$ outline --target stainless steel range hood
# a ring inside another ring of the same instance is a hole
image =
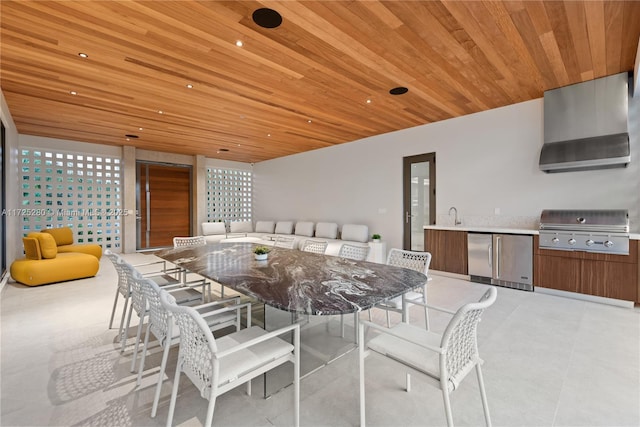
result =
[[[629,77],[627,72],[544,92],[544,144],[541,151],[539,166],[543,172],[562,172],[626,167],[630,161],[628,125],[628,89]]]

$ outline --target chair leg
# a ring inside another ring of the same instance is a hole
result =
[[[217,396],[213,395],[209,397],[209,404],[207,410],[206,421],[205,419],[204,427],[211,427],[212,423],[215,406]]]
[[[155,394],[153,403],[151,416],[152,418],[156,416],[158,406],[166,367],[167,362],[169,353],[170,346],[168,342],[164,346],[163,356]]]
[[[358,329],[359,343],[358,350],[359,358],[359,393],[360,415],[360,426],[365,427],[366,422],[365,419],[365,388],[364,365],[365,361],[364,348],[365,345],[364,340],[364,325],[360,324]]]
[[[123,329],[122,328],[121,335],[121,353],[123,353],[125,349],[126,341],[127,337],[133,310],[133,304],[130,304],[127,319]]]
[[[114,302],[111,314],[109,325],[109,329],[113,328],[112,327],[116,309],[118,298],[118,297],[120,294],[118,290],[116,290],[116,294],[114,300]]]
[[[406,392],[410,392],[411,390],[411,377],[410,373],[406,373]]]
[[[425,321],[426,329],[429,330],[430,328],[430,323],[429,321],[428,310],[426,306],[424,307],[425,317]],[[424,288],[423,286],[423,300],[424,304],[427,304],[427,297],[426,284]]]
[[[294,331],[294,346],[295,350],[294,359],[294,426],[298,427],[300,423],[300,409],[299,411],[300,403],[300,352],[299,354],[300,346],[300,329],[296,328]]]
[[[491,427],[491,423],[489,410],[483,378],[480,363],[476,364],[476,369],[477,375],[480,391],[483,407],[484,412],[485,420],[487,427]]]
[[[454,427],[451,408],[450,397],[447,389],[445,384],[445,386],[441,385],[443,396],[443,398],[448,427]]]
[[[148,347],[148,343],[150,334],[150,330],[151,322],[147,323],[147,328],[145,334],[145,338],[139,367],[138,372],[136,384],[138,387],[141,383],[142,375],[144,368],[145,361]]]
[[[385,310],[386,312],[386,318],[387,324],[387,328],[390,328],[390,315],[389,310]]]
[[[180,377],[181,372],[182,364],[180,360],[178,360],[175,373],[174,380],[170,402],[169,410],[167,418],[167,422],[166,426],[171,427],[173,423],[174,412],[177,396]]]
[[[127,309],[129,305],[129,297],[125,297],[125,301],[120,322],[119,330],[118,335],[121,339],[123,332],[123,328],[127,311]]]
[[[138,352],[141,334],[145,315],[141,315],[139,319],[139,323],[137,331],[136,340],[132,357],[131,369],[130,370],[131,372],[135,372],[136,359],[137,359]]]

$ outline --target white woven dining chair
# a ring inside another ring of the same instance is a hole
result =
[[[192,246],[206,246],[207,242],[204,236],[195,236],[191,237],[174,237],[173,242],[174,248]]]
[[[293,249],[295,245],[295,238],[293,237],[281,236],[277,236],[274,243],[274,247]]]
[[[109,329],[113,328],[113,322],[119,297],[122,296],[124,300],[124,306],[122,312],[118,333],[118,337],[122,337],[123,327],[131,292],[128,284],[126,271],[123,266],[118,263],[119,256],[107,248],[104,253],[112,263],[116,271],[118,278],[117,286],[113,306],[109,323]]]
[[[170,328],[169,324],[173,321],[169,313],[160,301],[160,294],[166,291],[157,286],[154,282],[141,276],[136,272],[133,277],[141,288],[147,304],[149,315],[143,348],[138,371],[137,383],[139,387],[142,378],[151,334],[157,339],[160,346],[163,350],[163,354],[153,403],[151,416],[155,418],[170,348],[180,342],[180,332],[178,328]],[[241,305],[239,296],[200,305],[193,306],[205,319],[211,331],[216,331],[228,327],[235,326],[236,331],[240,330],[240,308],[251,309],[249,303]]]
[[[324,254],[328,245],[328,242],[309,239],[305,240],[300,249],[300,250],[304,252],[308,252],[320,254]]]
[[[125,352],[127,333],[131,322],[132,314],[135,312],[139,319],[132,357],[130,372],[136,372],[135,368],[136,364],[143,324],[148,312],[148,305],[145,298],[139,281],[134,280],[135,274],[141,274],[131,265],[120,258],[117,263],[124,269],[129,287],[130,291],[130,304],[126,322],[123,328],[121,339],[121,352]],[[168,284],[160,287],[170,292],[174,293],[175,297],[179,304],[192,303],[203,298],[201,293],[190,287],[178,282],[175,284]],[[152,277],[142,276],[153,281],[160,286]]]
[[[423,273],[428,277],[428,272],[431,259],[431,254],[427,252],[412,251],[393,248],[389,251],[387,259],[387,265],[391,265],[411,269]],[[387,327],[390,327],[390,311],[402,313],[403,301],[403,297],[406,302],[413,303],[419,302],[424,308],[426,330],[430,328],[427,306],[427,289],[425,284],[420,287],[408,292],[401,296],[396,297],[375,306],[377,307],[386,310],[386,315]],[[406,320],[408,323],[408,315]]]
[[[251,394],[251,380],[256,377],[274,368],[287,362],[293,363],[294,377],[294,425],[299,427],[300,373],[300,326],[295,324],[270,332],[256,326],[251,326],[250,310],[247,315],[247,328],[218,339],[214,337],[203,317],[193,308],[176,305],[174,300],[168,293],[161,293],[161,302],[174,317],[180,332],[179,351],[167,422],[168,427],[172,424],[179,385],[180,374],[184,373],[200,392],[201,396],[209,400],[204,426],[211,426],[217,397],[242,384],[247,384],[247,393]],[[277,337],[293,331],[293,345]]]
[[[491,287],[477,302],[463,305],[456,312],[436,307],[429,306],[433,309],[454,315],[442,335],[405,323],[400,323],[389,329],[367,321],[361,322],[359,328],[359,379],[360,401],[360,425],[364,427],[366,423],[365,384],[365,359],[373,353],[385,356],[419,373],[424,374],[429,383],[441,388],[448,427],[454,426],[450,398],[450,394],[458,388],[462,380],[475,368],[480,391],[486,425],[491,426],[490,415],[481,368],[483,361],[478,354],[477,333],[477,326],[485,309],[491,306],[496,301],[497,291],[496,287]],[[380,333],[365,344],[365,331],[367,327]],[[410,382],[408,373],[406,390],[410,392]]]
[[[359,261],[365,261],[367,258],[370,250],[370,246],[359,246],[347,244],[343,244],[340,248],[338,255],[340,257],[354,260]]]

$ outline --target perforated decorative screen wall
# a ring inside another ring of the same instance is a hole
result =
[[[121,235],[122,217],[128,213],[122,209],[121,190],[121,159],[111,156],[71,153],[38,149],[22,148],[20,155],[21,210],[12,213],[21,216],[21,226],[23,234],[48,228],[67,226],[73,228],[75,243],[99,243],[104,248],[119,253],[121,246]]]
[[[215,168],[207,168],[207,218],[209,222],[223,221],[227,222],[244,221],[252,221],[252,174],[250,171]]]

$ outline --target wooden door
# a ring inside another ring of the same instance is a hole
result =
[[[137,167],[137,181],[138,230],[137,249],[144,249],[173,246],[173,236],[191,236],[191,166],[157,164],[138,162]]]

